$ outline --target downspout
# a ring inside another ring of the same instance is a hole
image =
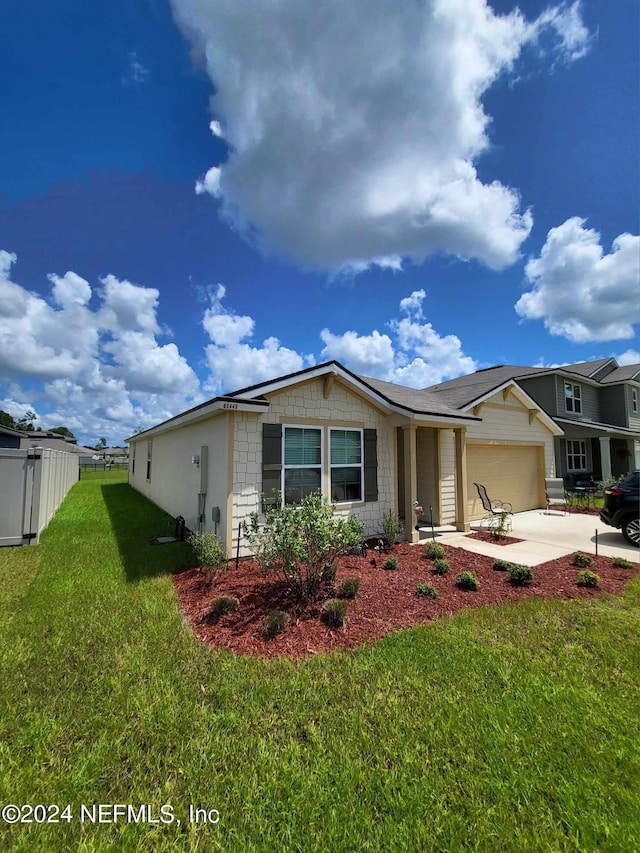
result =
[[[198,530],[202,533],[206,520],[205,512],[206,506],[206,502],[208,478],[208,446],[204,445],[200,449],[200,489],[198,495]]]

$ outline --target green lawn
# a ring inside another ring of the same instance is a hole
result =
[[[640,580],[633,581],[624,597],[593,601],[534,602],[464,613],[426,627],[389,636],[375,646],[298,663],[239,658],[201,648],[178,612],[169,572],[189,559],[183,545],[150,546],[149,537],[173,531],[171,520],[127,486],[120,476],[89,476],[74,487],[37,547],[0,549],[1,704],[0,709],[1,803],[71,804],[72,822],[0,827],[0,849],[27,851],[332,851],[635,851],[640,837]],[[98,804],[148,804],[156,821],[164,804],[173,807],[174,823],[80,822],[80,806]],[[218,825],[189,824],[189,805],[220,811]]]

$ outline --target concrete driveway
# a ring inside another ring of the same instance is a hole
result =
[[[514,514],[511,536],[524,540],[520,543],[502,546],[471,539],[468,535],[440,528],[435,530],[438,540],[447,544],[492,557],[532,566],[572,553],[578,550],[591,554],[596,554],[596,532],[598,554],[609,557],[619,556],[640,563],[640,550],[627,542],[619,531],[602,523],[597,515],[577,514],[570,513],[565,515],[562,511],[538,509]],[[472,529],[480,529],[480,522],[472,522]],[[424,527],[421,531],[422,537],[427,538],[427,531]]]

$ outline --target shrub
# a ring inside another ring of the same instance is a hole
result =
[[[334,508],[319,491],[304,497],[300,505],[280,507],[279,503],[265,507],[265,522],[260,526],[258,513],[252,513],[248,524],[244,524],[244,533],[263,571],[281,573],[294,594],[305,599],[317,598],[322,582],[336,577],[333,567],[335,558],[344,551],[359,544],[363,536],[364,525],[352,515],[346,518],[334,515]]]
[[[615,567],[627,569],[633,569],[635,564],[631,561],[621,557],[617,557],[613,559],[613,564]]]
[[[326,600],[322,606],[322,611],[321,618],[326,624],[332,627],[341,627],[346,623],[347,605],[347,601],[337,598]]]
[[[187,541],[193,551],[198,564],[207,568],[212,574],[221,572],[223,566],[227,561],[226,550],[223,544],[213,532],[196,532],[189,535]]]
[[[578,585],[586,587],[595,588],[599,586],[600,580],[599,576],[594,572],[588,570],[578,573],[578,577],[577,581]]]
[[[388,512],[384,514],[380,526],[383,535],[389,544],[392,545],[399,542],[402,529],[402,525],[398,516],[389,510]]]
[[[221,595],[211,601],[209,608],[209,615],[212,617],[218,617],[232,613],[237,609],[239,602],[236,597],[225,595]]]
[[[512,584],[517,585],[524,585],[533,580],[533,572],[530,567],[523,565],[513,565],[509,570],[509,579]]]
[[[435,600],[439,598],[439,596],[436,590],[432,585],[425,583],[418,583],[416,587],[416,595],[423,596]]]
[[[341,583],[337,591],[337,598],[342,599],[352,599],[356,597],[359,591],[360,584],[361,582],[359,578],[348,578]]]
[[[479,590],[480,584],[474,572],[466,571],[457,575],[456,580],[456,585],[461,589],[475,591]]]
[[[436,542],[432,540],[425,544],[423,553],[425,557],[433,560],[436,559],[443,558],[445,554],[443,546]]]
[[[443,559],[435,559],[433,563],[433,571],[438,575],[442,575],[446,574],[449,570],[450,564],[447,560]]]
[[[508,533],[509,523],[509,514],[505,511],[493,515],[492,516],[489,522],[489,528],[491,535],[498,539],[504,537]]]
[[[275,610],[268,614],[263,623],[263,634],[268,638],[272,638],[283,631],[290,620],[289,614],[283,611]]]
[[[508,561],[500,559],[496,559],[493,565],[493,569],[496,571],[502,571],[509,572],[514,566],[514,564]]]
[[[581,552],[577,552],[573,555],[572,564],[578,567],[583,568],[589,567],[593,562],[592,558],[588,555]]]
[[[394,571],[398,569],[398,564],[397,559],[393,558],[388,558],[385,562],[383,566],[384,569]]]

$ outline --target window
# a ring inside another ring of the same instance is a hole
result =
[[[632,413],[637,414],[638,412],[638,393],[636,389],[632,389],[631,391],[632,409]]]
[[[578,413],[582,413],[581,388],[579,385],[568,382],[564,382],[565,408],[567,412]]]
[[[569,471],[586,470],[587,466],[586,445],[586,440],[567,440],[567,466]]]
[[[321,489],[322,475],[322,430],[318,428],[296,427],[284,427],[284,436],[283,495],[285,504],[299,504],[305,496]]]
[[[149,480],[151,479],[152,452],[152,441],[150,438],[147,442],[147,458],[146,475],[146,479]]]
[[[331,501],[336,503],[362,500],[363,490],[363,435],[361,430],[354,430],[330,428],[330,465],[331,487]]]
[[[136,475],[135,474],[136,449],[137,445],[135,442],[132,444],[131,451],[131,471],[132,475]]]

